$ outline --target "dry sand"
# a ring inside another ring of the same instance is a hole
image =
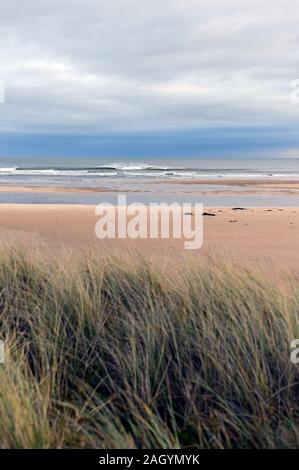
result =
[[[181,255],[203,258],[212,253],[224,255],[229,260],[234,260],[247,265],[265,265],[278,269],[282,268],[299,272],[299,208],[250,208],[246,210],[236,210],[226,207],[216,207],[206,209],[216,216],[204,216],[204,243],[202,248],[197,251],[185,250],[182,240],[112,240],[98,241],[95,236],[95,224],[99,217],[95,215],[95,206],[79,205],[27,205],[1,204],[0,209],[0,240],[3,246],[7,241],[17,244],[24,244],[28,247],[34,246],[38,243],[46,244],[52,252],[59,253],[62,247],[70,248],[76,251],[90,247],[96,247],[105,253],[109,248],[125,250],[131,248],[136,248],[146,253],[160,258],[164,255],[170,257]]]

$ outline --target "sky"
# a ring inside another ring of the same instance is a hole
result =
[[[0,155],[11,156],[148,156],[202,157],[213,156],[276,156],[299,157],[299,67],[299,5],[297,0],[125,0],[11,0],[0,5],[0,78],[5,86],[5,103],[0,104]]]

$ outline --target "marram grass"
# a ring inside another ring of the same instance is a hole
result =
[[[188,446],[203,448],[266,448],[299,447],[299,367],[290,362],[290,341],[299,336],[297,320],[299,301],[299,286],[294,278],[279,284],[264,275],[215,263],[203,264],[186,262],[181,268],[165,270],[143,258],[133,256],[126,260],[107,258],[103,261],[92,253],[84,255],[77,261],[63,260],[7,249],[0,256],[0,338],[6,341],[6,363],[0,366],[0,448],[178,448]]]

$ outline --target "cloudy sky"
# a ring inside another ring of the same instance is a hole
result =
[[[299,99],[292,99],[291,81],[299,79],[299,0],[41,0],[11,0],[0,4],[0,78],[5,82],[6,102],[0,105],[0,155],[28,155],[179,156],[219,156],[224,155],[299,156]]]

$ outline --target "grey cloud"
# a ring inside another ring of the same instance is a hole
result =
[[[11,0],[1,6],[0,25],[0,69],[7,86],[7,104],[0,108],[0,123],[2,131],[51,131],[55,129],[91,131],[129,129],[185,128],[208,125],[298,124],[299,108],[290,102],[289,82],[298,77],[298,35],[299,7],[296,0],[247,0],[209,1],[201,0],[100,0],[70,1],[44,0],[40,2],[25,0]]]

